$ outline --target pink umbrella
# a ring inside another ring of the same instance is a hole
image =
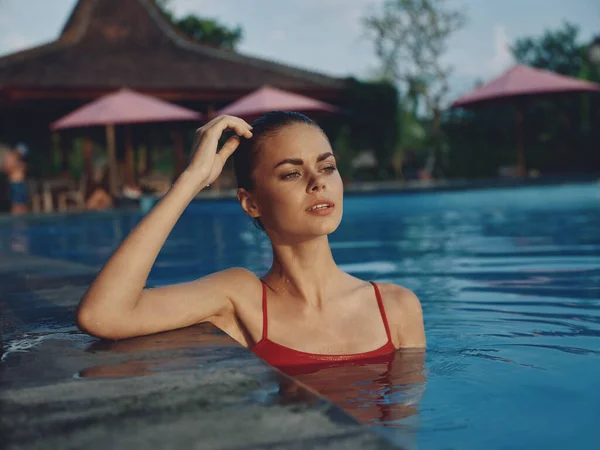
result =
[[[224,114],[247,118],[254,117],[273,110],[293,111],[304,112],[309,111],[332,112],[330,113],[340,112],[340,109],[327,103],[305,96],[267,86],[264,86],[243,97],[219,111],[218,115]]]
[[[50,127],[53,130],[81,127],[105,125],[175,121],[198,120],[203,116],[199,113],[161,100],[151,96],[138,93],[128,89],[124,88],[104,96],[68,114],[62,118],[52,123]]]
[[[524,177],[526,171],[523,144],[523,121],[522,104],[525,100],[537,95],[544,95],[569,92],[583,92],[600,91],[600,85],[593,83],[522,65],[516,65],[492,81],[466,95],[461,97],[454,102],[450,107],[465,107],[476,106],[505,99],[517,99],[518,155],[519,174]]]
[[[176,121],[199,120],[203,117],[200,113],[166,102],[151,96],[141,94],[128,89],[122,89],[116,92],[104,96],[68,114],[50,125],[52,130],[93,126],[106,126],[107,145],[109,155],[110,185],[111,193],[116,193],[116,168],[115,137],[114,124],[125,124]],[[133,180],[134,174],[133,151],[131,141],[131,131],[129,126],[126,130],[126,175],[129,181]],[[181,139],[176,139],[176,152],[178,171],[183,162],[183,150],[181,146]],[[86,145],[86,160],[88,167],[91,160],[90,146]]]

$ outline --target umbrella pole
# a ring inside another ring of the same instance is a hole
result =
[[[83,144],[83,153],[84,159],[83,163],[84,175],[84,198],[87,198],[91,193],[94,186],[93,161],[93,148],[92,141],[89,137],[85,137]]]
[[[516,114],[517,140],[517,153],[518,175],[521,177],[526,177],[526,165],[524,147],[524,130],[523,123],[524,121],[522,105],[517,105]]]
[[[117,194],[117,163],[116,159],[115,138],[115,130],[113,124],[106,125],[106,136],[108,157],[109,179],[109,184],[110,194],[114,196]]]
[[[134,159],[134,153],[132,141],[132,133],[131,126],[126,126],[125,131],[125,180],[127,185],[131,186],[135,185],[136,179]]]

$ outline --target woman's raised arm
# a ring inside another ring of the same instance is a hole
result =
[[[197,193],[217,179],[227,159],[239,145],[239,136],[247,138],[252,136],[250,125],[241,119],[229,116],[220,116],[196,131],[191,162],[169,191],[132,231],[106,263],[80,302],[76,315],[76,322],[79,328],[88,333],[102,338],[113,339],[125,338],[183,327],[204,321],[232,306],[223,288],[223,279],[231,279],[234,271],[243,271],[243,269],[230,269],[193,282],[153,289],[144,289],[150,271],[160,250],[178,219]],[[217,144],[225,129],[233,129],[237,135],[229,139],[217,154]]]

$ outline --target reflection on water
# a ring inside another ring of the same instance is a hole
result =
[[[385,362],[361,364],[341,364],[324,367],[310,366],[280,369],[297,381],[319,393],[338,405],[358,420],[366,424],[380,426],[392,426],[400,424],[402,420],[417,413],[420,400],[425,392],[426,378],[424,370],[425,352],[420,350],[405,350],[396,352],[391,359]],[[290,389],[289,396],[294,394],[294,383],[289,380],[281,382],[281,391],[285,392]]]
[[[417,413],[419,403],[425,391],[426,381],[424,366],[426,353],[421,350],[403,350],[396,353],[382,362],[366,363],[359,362],[304,366],[289,368],[280,368],[282,375],[273,380],[277,383],[276,401],[286,404],[315,400],[310,390],[324,396],[363,423],[376,426],[396,426],[401,420]],[[115,363],[95,365],[84,369],[75,375],[79,378],[121,378],[146,376],[161,372],[176,372],[193,369],[228,358],[225,349],[239,346],[231,338],[207,324],[195,326],[163,333],[118,341],[96,341],[87,347],[86,352],[96,353],[100,352],[112,355],[129,355],[126,360]]]
[[[110,355],[128,355],[126,360],[115,363],[101,364],[86,368],[76,375],[80,378],[115,378],[145,376],[160,372],[175,372],[184,370],[197,369],[200,365],[214,363],[226,359],[231,356],[226,352],[226,348],[239,348],[238,344],[229,337],[209,324],[202,324],[194,326],[152,335],[116,341],[96,341],[87,347],[86,351],[92,353],[104,353]]]
[[[183,328],[162,333],[115,341],[101,340],[96,341],[85,350],[91,352],[108,352],[120,354],[131,354],[152,351],[158,351],[194,349],[201,349],[206,347],[219,348],[237,346],[238,344],[226,335],[208,323],[204,323],[195,326]]]

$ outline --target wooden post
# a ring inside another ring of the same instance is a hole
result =
[[[214,104],[210,104],[207,111],[207,117],[208,121],[209,121],[216,117],[216,110]]]
[[[132,133],[131,126],[126,125],[125,130],[125,181],[127,185],[132,186],[136,185],[136,174],[134,158],[134,152],[132,140]]]
[[[110,195],[116,195],[118,189],[117,185],[118,181],[117,164],[116,158],[115,139],[115,130],[113,124],[106,125],[106,138],[108,158],[109,180]]]
[[[84,198],[87,198],[91,193],[94,187],[93,159],[93,146],[92,141],[89,137],[85,137],[83,144],[83,176],[85,177],[84,194]]]

